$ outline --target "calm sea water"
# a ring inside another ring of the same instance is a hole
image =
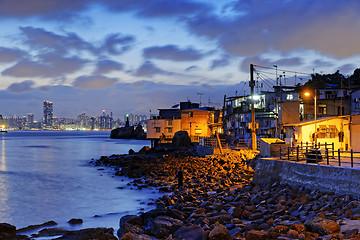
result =
[[[120,217],[126,214],[136,214],[143,208],[148,211],[151,207],[143,203],[157,198],[161,195],[154,189],[132,190],[126,184],[130,181],[126,178],[113,176],[111,168],[102,169],[89,165],[91,158],[97,159],[103,155],[120,154],[127,153],[130,148],[136,151],[146,145],[150,146],[150,141],[109,139],[110,132],[80,132],[42,131],[10,131],[6,133],[0,133],[0,222],[7,222],[19,228],[52,220],[58,223],[58,227],[63,227],[67,229],[76,229],[92,227],[112,227],[117,230]],[[72,218],[82,218],[84,222],[82,225],[72,226],[66,222]],[[126,189],[118,189],[122,186]]]

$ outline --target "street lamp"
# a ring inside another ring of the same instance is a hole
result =
[[[314,141],[316,147],[317,144],[317,121],[316,123],[317,119],[317,103],[316,90],[315,88],[313,96],[314,100],[314,124],[315,128],[314,135]],[[305,92],[304,95],[308,97],[309,96],[311,96],[311,93],[309,92]]]

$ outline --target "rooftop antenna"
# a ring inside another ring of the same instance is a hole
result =
[[[200,96],[200,101],[199,105],[201,108],[201,96],[205,94],[203,93],[198,92],[197,94]]]

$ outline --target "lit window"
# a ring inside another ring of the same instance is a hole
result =
[[[293,100],[293,95],[291,94],[287,94],[287,100]]]
[[[201,134],[202,132],[202,130],[200,129],[195,129],[195,134]]]
[[[326,105],[324,104],[320,104],[319,107],[319,114],[326,115]]]

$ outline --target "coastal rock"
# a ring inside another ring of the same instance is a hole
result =
[[[117,238],[113,234],[114,229],[110,228],[87,228],[89,229],[84,229],[76,231],[68,231],[61,237],[55,239],[62,240],[87,240],[91,239],[102,240],[117,240]]]
[[[120,240],[158,240],[158,238],[154,237],[144,234],[127,233],[122,237],[121,236]]]
[[[73,225],[78,224],[82,224],[83,222],[83,220],[81,219],[77,219],[73,218],[71,219],[67,222]]]
[[[42,224],[34,225],[32,225],[19,229],[16,230],[17,233],[25,232],[30,231],[32,230],[41,228],[49,226],[53,226],[57,225],[57,223],[53,221],[49,221]]]
[[[183,224],[183,222],[177,219],[172,218],[167,216],[160,216],[151,221],[150,224],[150,231],[152,235],[158,238],[163,238],[167,237],[171,234],[175,233]]]
[[[1,233],[8,234],[6,235],[12,236],[16,235],[16,227],[7,223],[0,223],[0,233]]]
[[[317,233],[321,235],[325,235],[333,233],[338,233],[340,230],[340,224],[332,220],[319,217],[314,217],[305,221],[304,226],[305,224],[306,228],[313,232]]]
[[[209,239],[212,240],[231,240],[232,238],[232,237],[228,229],[224,226],[220,224],[217,224],[213,230],[209,233]]]
[[[207,238],[207,236],[204,230],[200,226],[194,225],[192,226],[184,226],[180,228],[174,233],[173,238],[175,240],[206,240]]]
[[[133,225],[137,225],[141,226],[143,223],[142,218],[136,215],[126,215],[122,217],[121,218],[119,224],[120,229],[124,227],[126,223],[132,224]]]
[[[268,240],[270,239],[268,234],[266,232],[262,231],[254,230],[252,230],[248,232],[247,235],[246,239],[249,240]]]
[[[178,148],[186,147],[187,148],[191,146],[191,140],[187,132],[188,131],[179,131],[175,133],[173,139],[172,137],[172,141],[173,147]]]

